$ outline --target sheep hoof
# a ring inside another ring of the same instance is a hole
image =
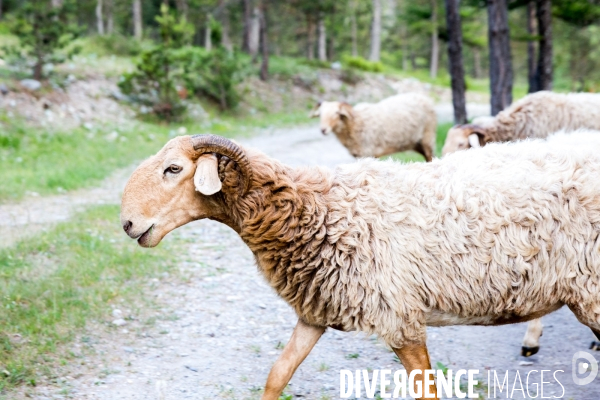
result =
[[[593,341],[590,346],[590,350],[599,351],[600,351],[600,342],[596,341]]]
[[[539,350],[539,346],[532,347],[522,346],[521,353],[521,355],[525,357],[529,357],[536,354]]]

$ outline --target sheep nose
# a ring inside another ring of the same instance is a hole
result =
[[[128,221],[123,224],[123,228],[126,233],[130,230],[132,226],[132,222],[130,221]]]
[[[325,135],[327,130],[325,129],[327,128],[321,128],[322,135],[323,133]]]

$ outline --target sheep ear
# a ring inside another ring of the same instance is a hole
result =
[[[339,109],[338,111],[339,115],[347,119],[349,119],[351,116],[350,112],[351,106],[347,105],[341,104]]]
[[[322,103],[321,101],[315,105],[309,114],[309,118],[315,118],[320,116],[320,107]]]
[[[198,158],[197,163],[196,171],[194,175],[194,183],[196,190],[205,195],[211,195],[221,190],[222,184],[218,175],[218,160],[215,154],[204,154]]]
[[[481,147],[479,137],[480,136],[476,133],[471,133],[468,137],[468,141],[470,146],[473,148],[477,148]]]

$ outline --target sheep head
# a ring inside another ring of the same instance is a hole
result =
[[[482,126],[474,124],[466,124],[462,125],[456,125],[449,130],[442,150],[442,156],[456,151],[463,150],[473,147],[482,147],[487,141],[488,133],[488,129]]]
[[[349,122],[353,117],[353,110],[351,105],[343,102],[319,102],[311,112],[310,117],[320,117],[320,130],[324,135],[332,133],[343,132],[347,129]]]
[[[124,190],[121,207],[121,223],[126,233],[144,247],[154,247],[171,231],[191,221],[206,218],[216,219],[225,223],[229,222],[223,200],[226,194],[232,196],[242,196],[248,191],[252,177],[251,167],[243,149],[235,143],[222,137],[212,135],[179,136],[168,142],[159,152],[142,163],[133,173]]]

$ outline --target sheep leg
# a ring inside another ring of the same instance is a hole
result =
[[[401,362],[406,369],[408,376],[413,370],[417,369],[423,371],[431,369],[431,363],[426,344],[415,343],[405,345],[400,348],[393,348],[394,351],[399,358]],[[432,375],[431,378],[431,384],[427,387],[425,386],[424,375],[423,373],[415,375],[415,391],[417,388],[416,382],[421,381],[423,389],[423,398],[438,399],[435,382]],[[430,394],[427,398],[426,394]]]
[[[262,400],[277,400],[292,377],[298,367],[308,355],[324,332],[326,328],[311,326],[305,323],[299,319],[290,340],[285,347],[282,353],[273,366],[268,376]]]
[[[527,331],[524,338],[521,351],[521,355],[525,357],[529,357],[535,354],[539,351],[539,339],[543,333],[543,325],[541,319],[534,319],[529,322],[527,327]]]
[[[433,158],[433,149],[428,145],[424,145],[420,140],[415,146],[414,150],[419,153],[423,155],[426,160],[426,162],[431,162]]]
[[[599,341],[592,341],[590,348],[592,350],[600,351],[600,316],[598,313],[598,304],[588,304],[586,305],[569,305],[569,307],[574,314],[581,323],[589,327],[595,335]]]
[[[600,351],[600,330],[592,329],[593,332],[598,340],[599,341],[593,341],[591,344],[590,348],[591,350]]]

